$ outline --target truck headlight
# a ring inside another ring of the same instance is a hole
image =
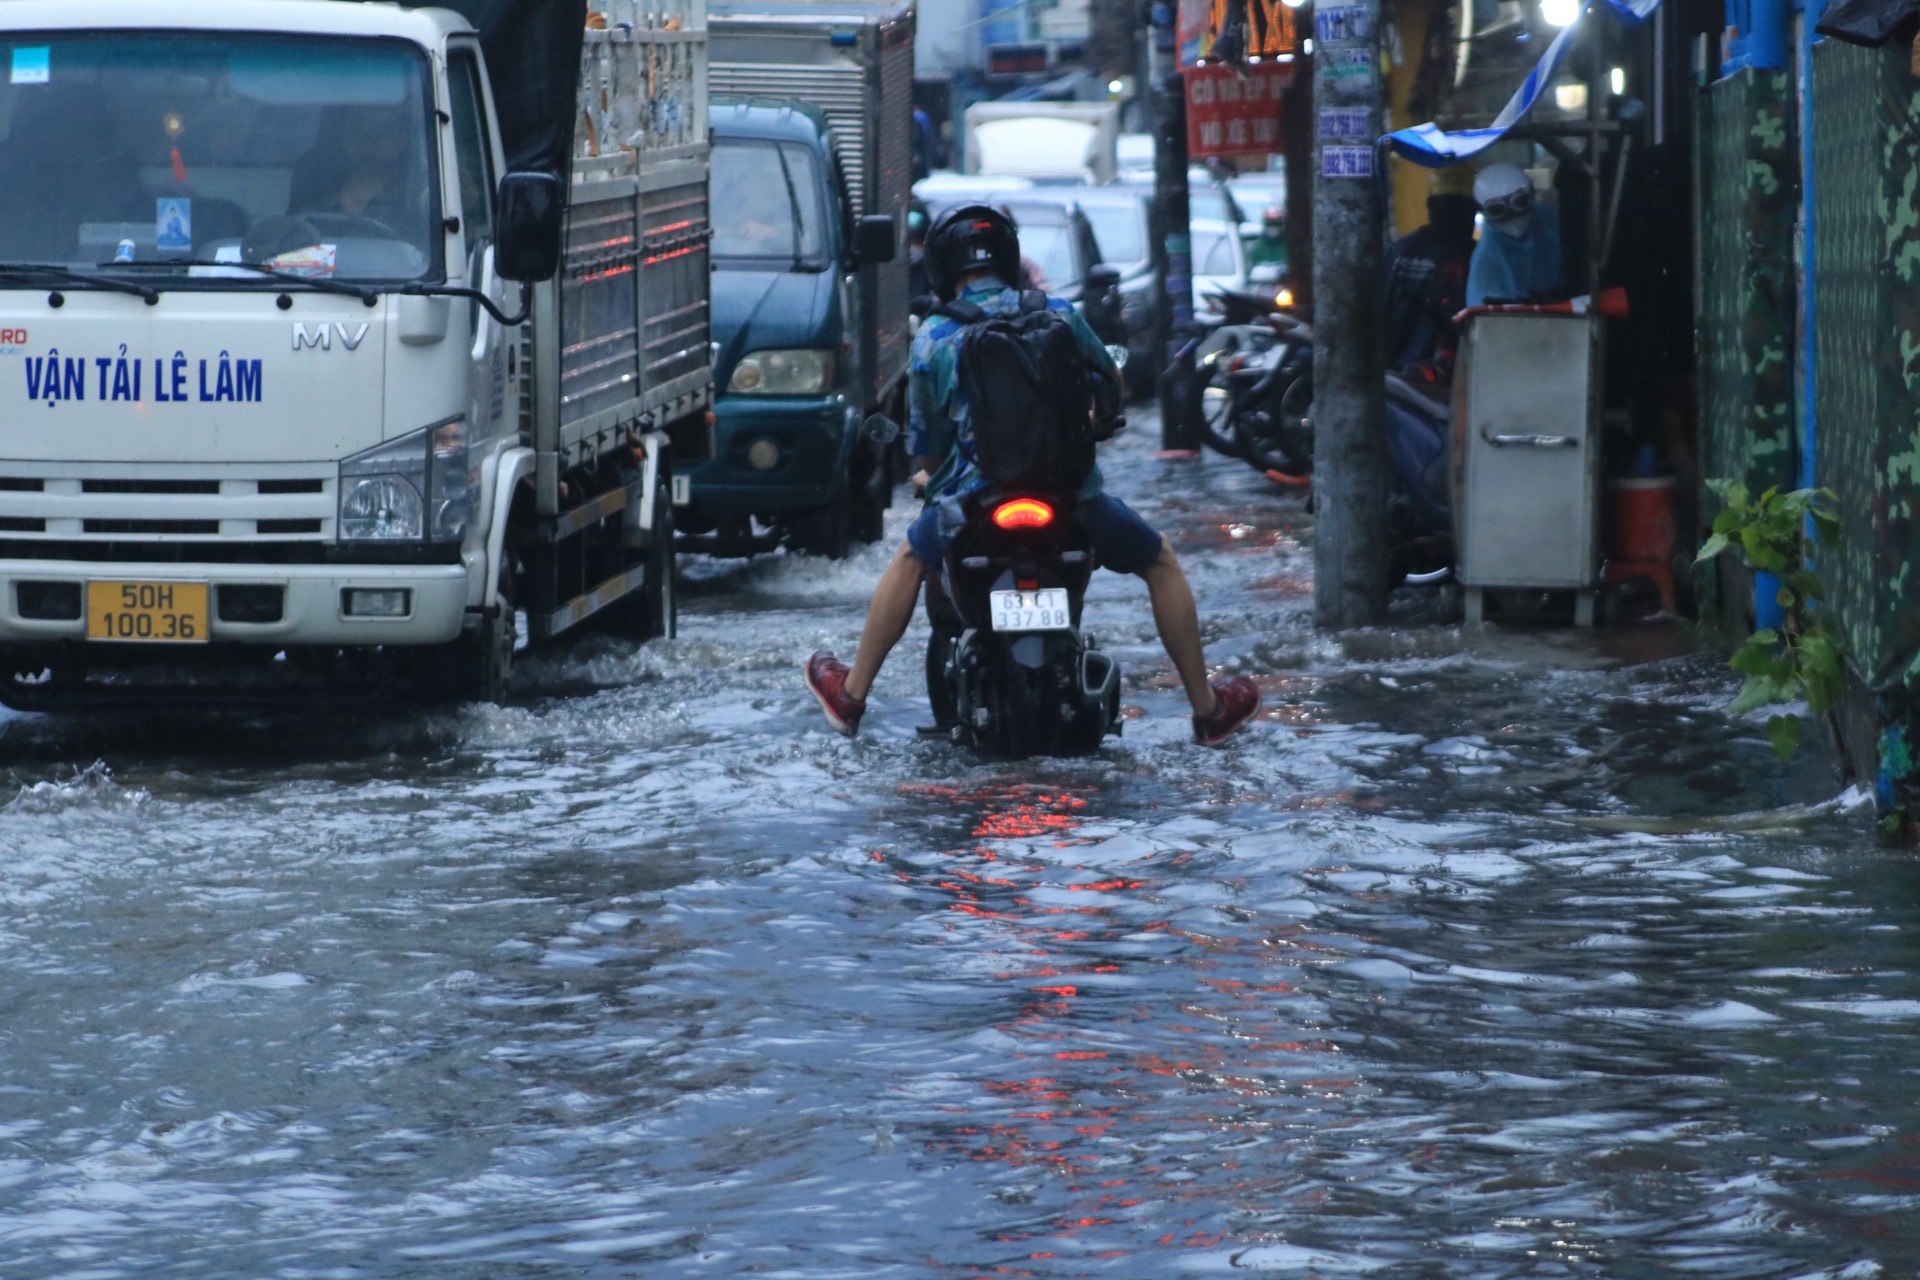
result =
[[[834,355],[832,351],[820,349],[779,349],[749,353],[738,362],[729,381],[728,391],[737,394],[764,395],[821,395],[832,389],[834,378]]]
[[[338,536],[341,541],[457,541],[464,536],[472,508],[472,489],[468,466],[467,428],[463,419],[454,419],[408,435],[350,458],[341,463]]]

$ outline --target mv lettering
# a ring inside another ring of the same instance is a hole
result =
[[[46,355],[24,357],[26,398],[52,408],[62,403],[86,401],[148,403],[261,403],[263,398],[263,360],[234,358],[224,349],[216,358],[192,361],[182,352],[152,360],[150,381],[146,361],[128,356],[124,343],[116,356],[96,357],[62,356],[57,348],[50,348]]]
[[[362,322],[356,330],[350,332],[346,324],[335,321],[330,328],[326,322],[321,322],[311,331],[305,323],[295,322],[292,339],[293,351],[298,352],[308,347],[330,351],[336,334],[342,346],[349,352],[355,351],[364,340],[370,328],[370,323]]]

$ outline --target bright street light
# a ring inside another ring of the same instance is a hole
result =
[[[1583,0],[1541,0],[1540,10],[1542,19],[1550,25],[1561,28],[1571,25],[1580,15],[1583,5]]]

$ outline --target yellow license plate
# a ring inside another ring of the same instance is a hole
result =
[[[88,640],[141,643],[207,643],[210,631],[209,592],[206,583],[94,581],[87,584],[87,634]]]

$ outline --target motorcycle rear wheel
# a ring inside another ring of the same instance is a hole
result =
[[[1313,465],[1313,440],[1310,414],[1312,395],[1311,374],[1309,370],[1299,375],[1268,403],[1272,406],[1263,412],[1243,412],[1235,417],[1233,429],[1242,457],[1257,470],[1295,477],[1311,475]]]
[[[1242,454],[1233,431],[1234,404],[1225,360],[1215,362],[1210,371],[1204,367],[1198,371],[1192,384],[1195,401],[1192,412],[1206,446],[1226,457],[1240,458]]]

